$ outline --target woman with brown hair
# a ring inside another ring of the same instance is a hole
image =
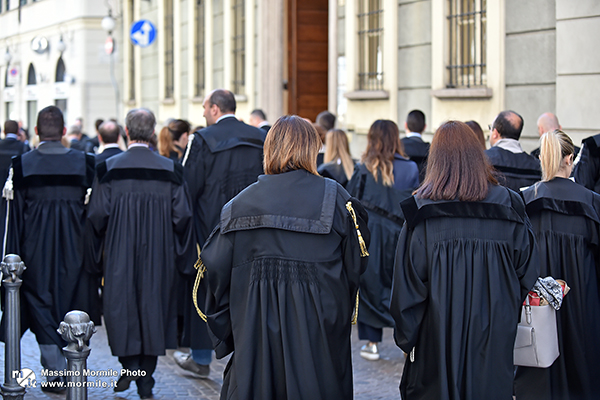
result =
[[[316,131],[310,123],[297,116],[283,116],[275,123],[267,134],[264,147],[264,174],[223,207],[220,221],[203,248],[201,257],[208,283],[206,305],[206,315],[209,328],[213,335],[217,359],[234,352],[225,373],[221,395],[221,399],[352,399],[353,391],[350,340],[352,315],[355,308],[360,273],[364,272],[368,241],[365,210],[337,182],[318,176],[316,169],[316,159],[321,143]]]
[[[396,324],[395,338],[398,346],[408,354],[400,386],[401,397],[406,400],[417,399],[513,399],[513,350],[521,304],[539,276],[538,256],[534,238],[522,199],[518,194],[498,184],[477,137],[467,125],[458,121],[449,121],[439,127],[432,141],[425,180],[415,194],[401,204],[406,220],[397,245],[390,310]]]
[[[184,120],[179,119],[169,120],[166,126],[163,127],[158,136],[158,150],[160,155],[167,157],[177,162],[182,159],[188,139],[189,132],[191,127],[190,123]]]
[[[348,185],[348,190],[351,195],[359,199],[369,213],[369,227],[372,237],[367,271],[361,277],[360,301],[358,319],[358,331],[359,339],[368,341],[361,349],[360,356],[368,360],[374,361],[379,359],[378,343],[382,341],[383,327],[393,327],[394,323],[389,311],[389,307],[395,246],[404,220],[400,207],[400,202],[410,196],[419,183],[419,173],[417,164],[407,159],[400,139],[397,125],[391,120],[377,120],[371,126],[367,137],[368,143],[360,164],[356,169]]]
[[[354,162],[351,157],[347,135],[344,131],[338,129],[334,129],[327,132],[325,139],[325,144],[324,163],[318,166],[318,172],[321,176],[333,179],[343,186],[346,186],[354,170]]]
[[[600,195],[570,180],[573,167],[574,147],[572,140],[563,132],[559,130],[545,133],[540,140],[540,157],[543,180],[522,192],[540,251],[540,275],[563,279],[572,288],[556,315],[558,328],[559,356],[549,368],[536,368],[518,367],[515,380],[515,393],[518,399],[592,400],[600,398],[600,369],[595,365],[600,357],[600,347],[598,340],[600,333],[600,293],[598,275],[600,268]]]

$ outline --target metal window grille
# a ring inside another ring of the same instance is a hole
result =
[[[172,99],[174,95],[174,23],[173,0],[164,0],[164,23],[165,27],[164,32],[165,36],[164,37],[165,43],[164,49],[165,80],[165,99]]]
[[[245,94],[245,0],[235,0],[232,7],[233,13],[233,25],[232,48],[233,68],[232,87],[235,94]]]
[[[195,10],[196,31],[195,44],[195,97],[202,97],[205,89],[205,55],[204,51],[205,33],[205,25],[204,21],[205,15],[205,0],[197,0],[197,4]]]
[[[135,82],[136,84],[135,75],[135,49],[134,51],[135,46],[130,41],[129,45],[130,49],[129,50],[130,54],[129,65],[129,100],[135,100]],[[134,6],[135,2],[130,0],[129,5],[129,9],[130,23],[133,23],[134,19],[134,14],[135,8]]]
[[[383,36],[383,17],[382,0],[359,0],[358,27],[358,66],[358,85],[360,90],[383,90],[383,56],[382,52]]]
[[[448,80],[447,88],[459,87],[485,86],[487,82],[486,61],[486,19],[486,0],[448,0],[449,56],[449,61],[447,66]]]

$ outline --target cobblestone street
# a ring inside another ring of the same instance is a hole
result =
[[[355,399],[366,400],[389,399],[400,399],[398,388],[405,355],[394,344],[391,329],[384,329],[384,339],[380,346],[381,359],[375,362],[364,360],[359,356],[360,344],[358,340],[356,328],[353,328],[353,358]],[[214,400],[219,398],[223,372],[227,359],[212,362],[210,379],[198,379],[175,365],[170,350],[167,356],[159,357],[157,369],[153,376],[157,380],[153,391],[155,399],[191,399]],[[43,393],[39,387],[41,366],[39,360],[39,349],[33,335],[28,331],[21,341],[22,368],[31,368],[37,375],[38,387],[28,389],[25,400],[41,399],[50,400],[64,399],[65,395]],[[95,371],[120,371],[121,366],[116,357],[111,356],[105,329],[101,326],[97,328],[97,333],[92,337],[90,345],[92,351],[88,359],[88,369]],[[126,392],[114,393],[112,387],[104,388],[88,388],[89,400],[103,399],[122,400],[132,400],[139,399],[134,382]],[[100,386],[104,381],[108,385],[118,378],[106,377],[88,377],[88,381],[97,382]],[[4,376],[4,345],[0,343],[0,357],[2,361],[0,367],[0,376]]]

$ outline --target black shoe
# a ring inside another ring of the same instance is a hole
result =
[[[131,382],[136,380],[139,378],[136,376],[130,376],[122,375],[117,382],[117,383],[114,389],[114,392],[122,392],[128,389],[129,389],[130,385]]]
[[[153,393],[151,392],[148,394],[140,394],[140,399],[152,399],[153,397]]]

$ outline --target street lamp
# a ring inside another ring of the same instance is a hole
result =
[[[63,42],[63,37],[61,34],[60,37],[58,44],[57,42],[57,50],[62,54],[66,49],[66,45],[64,41]]]
[[[112,14],[110,10],[109,9],[109,14],[102,19],[101,24],[102,28],[108,33],[109,37],[115,27],[116,23],[114,19],[111,14]]]
[[[6,62],[7,66],[9,65],[11,60],[12,60],[12,56],[9,51],[9,49],[7,46],[6,51],[6,52],[4,56],[4,61]]]

